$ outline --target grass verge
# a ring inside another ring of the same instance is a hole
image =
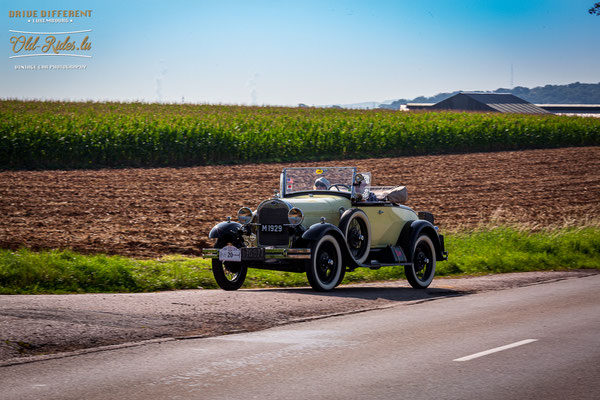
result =
[[[158,260],[138,260],[116,256],[94,255],[83,255],[68,251],[57,250],[36,252],[23,249],[18,251],[0,250],[0,294],[90,293],[99,292],[146,292],[150,291],[217,287],[212,275],[209,261],[197,258],[165,257]],[[589,226],[580,228],[547,229],[533,232],[512,227],[481,228],[473,232],[462,232],[450,234],[446,237],[446,246],[450,254],[449,260],[437,264],[436,276],[467,274],[471,275],[541,270],[576,269],[586,268],[600,269],[600,226]],[[288,287],[309,285],[304,275],[251,269],[244,287]],[[346,275],[344,283],[404,279],[403,268],[386,267],[378,270],[360,269]]]

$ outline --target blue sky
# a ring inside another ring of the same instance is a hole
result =
[[[534,86],[577,82],[600,83],[600,54],[597,50],[597,39],[600,35],[600,17],[587,14],[593,0],[519,1],[207,1],[48,1],[4,0],[1,7],[6,23],[0,81],[0,98],[91,100],[154,101],[238,104],[309,105],[343,104],[408,98],[457,90],[490,90],[511,85],[511,65],[514,86]],[[12,58],[11,30],[37,31],[71,31],[90,29],[91,58],[45,57]],[[11,10],[72,10],[93,9],[92,18],[75,18],[72,23],[28,23],[26,18],[8,18]],[[87,65],[85,70],[15,70],[15,65],[35,65],[39,64]]]

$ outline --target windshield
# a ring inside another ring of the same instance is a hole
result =
[[[281,191],[283,195],[304,191],[323,190],[336,191],[348,193],[352,193],[353,184],[356,172],[356,168],[350,167],[324,167],[322,168],[285,168],[282,174],[282,186]]]

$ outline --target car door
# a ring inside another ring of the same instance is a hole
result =
[[[384,247],[391,245],[396,245],[398,239],[401,231],[407,221],[416,219],[413,211],[409,207],[395,205],[388,203],[366,203],[360,205],[358,208],[365,212],[369,220],[371,227],[371,248]]]

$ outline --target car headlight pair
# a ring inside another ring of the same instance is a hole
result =
[[[302,212],[300,209],[294,207],[294,208],[290,209],[288,213],[288,220],[291,225],[300,225],[302,222],[304,217]],[[253,217],[253,213],[251,209],[247,207],[242,207],[238,212],[238,220],[241,224],[246,225],[252,221]]]

